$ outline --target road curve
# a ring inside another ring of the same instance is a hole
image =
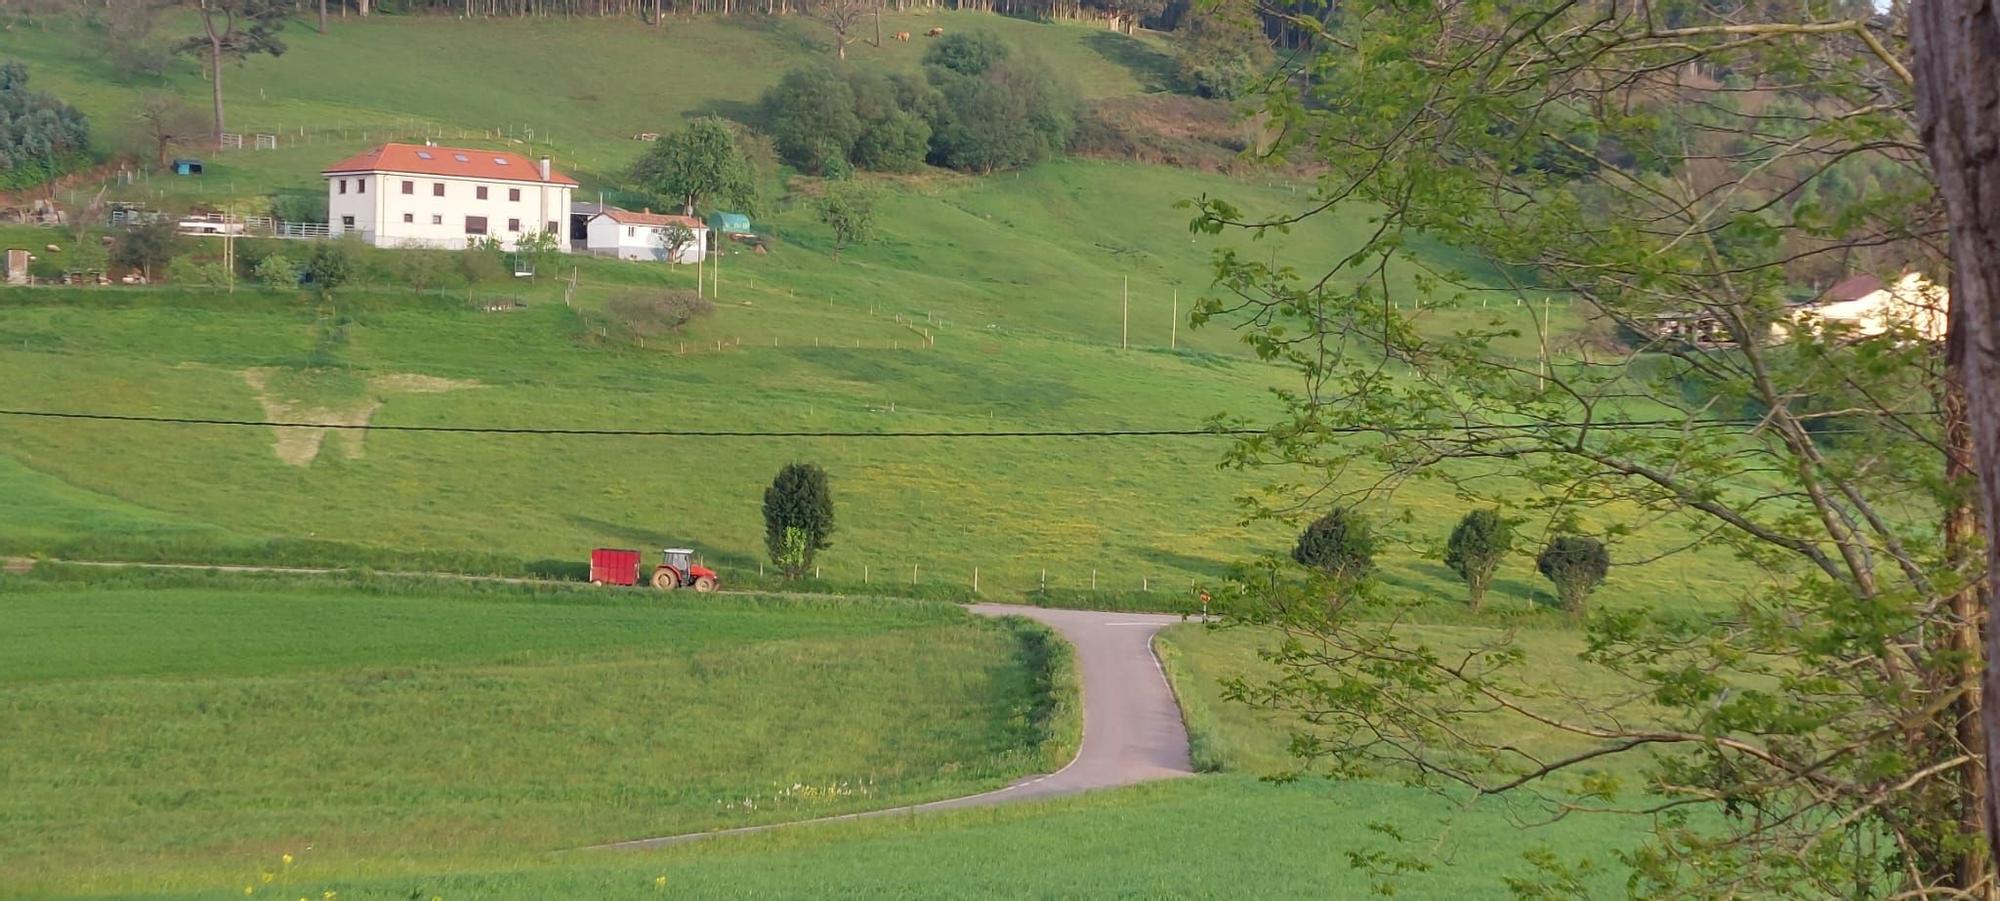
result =
[[[1028,777],[995,791],[913,805],[807,820],[632,840],[594,846],[590,849],[640,850],[723,836],[765,831],[791,826],[990,805],[1070,794],[1192,774],[1188,738],[1174,695],[1150,642],[1163,627],[1183,621],[1179,616],[1070,610],[995,604],[973,604],[966,609],[983,616],[1022,616],[1050,626],[1073,646],[1082,685],[1083,736],[1077,757],[1055,773]]]

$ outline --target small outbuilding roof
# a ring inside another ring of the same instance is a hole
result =
[[[693,217],[674,214],[656,214],[649,211],[637,212],[607,206],[599,215],[625,225],[640,225],[658,227],[672,224],[694,229],[705,228],[704,223]]]
[[[1848,277],[1837,282],[1819,297],[1815,302],[1841,302],[1857,300],[1881,290],[1885,287],[1881,280],[1871,275],[1861,274]]]
[[[513,152],[394,143],[388,143],[334,164],[322,171],[323,175],[364,172],[434,175],[577,186],[576,180],[552,169],[546,181],[542,178],[539,163]]]
[[[740,213],[724,212],[711,213],[709,220],[710,227],[718,231],[730,233],[749,233],[751,229],[751,223],[748,216]]]

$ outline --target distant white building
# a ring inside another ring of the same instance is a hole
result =
[[[606,206],[588,220],[585,245],[589,253],[631,260],[668,261],[671,248],[674,263],[693,264],[705,259],[709,228],[700,220],[689,216],[630,211]]]
[[[1837,283],[1818,299],[1792,310],[1789,323],[1778,323],[1773,326],[1773,339],[1781,339],[1787,335],[1791,326],[1824,328],[1833,325],[1844,327],[1854,338],[1879,335],[1897,327],[1908,327],[1917,339],[1936,342],[1945,338],[1950,300],[1948,291],[1915,272],[1908,272],[1891,285],[1867,275],[1854,276]]]
[[[569,252],[569,241],[564,237],[575,181],[552,169],[549,158],[533,161],[511,152],[390,143],[335,164],[322,171],[328,186],[329,232],[333,237],[355,232],[366,242],[379,247],[423,246],[448,249],[465,247],[469,239],[494,238],[510,251],[524,235],[545,232],[557,234],[556,251]]]

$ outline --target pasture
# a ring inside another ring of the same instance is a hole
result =
[[[84,577],[0,577],[0,619],[7,664],[0,668],[0,770],[9,788],[0,799],[0,846],[8,891],[97,893],[227,883],[241,867],[278,871],[281,854],[295,857],[294,876],[365,872],[391,862],[509,859],[610,840],[817,816],[993,789],[1075,753],[1065,653],[1032,627],[975,620],[953,607],[926,602],[684,598],[398,582],[282,581],[210,576]]]

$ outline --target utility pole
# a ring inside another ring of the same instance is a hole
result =
[[[1178,304],[1178,290],[1176,286],[1173,292],[1173,310],[1172,317],[1170,321],[1170,349],[1177,349]]]
[[[1121,349],[1129,349],[1129,275],[1124,280],[1124,287],[1122,293],[1121,336]]]
[[[1538,390],[1546,390],[1546,382],[1548,374],[1548,338],[1550,297],[1544,296],[1544,315],[1541,327],[1539,331],[1539,349]]]

